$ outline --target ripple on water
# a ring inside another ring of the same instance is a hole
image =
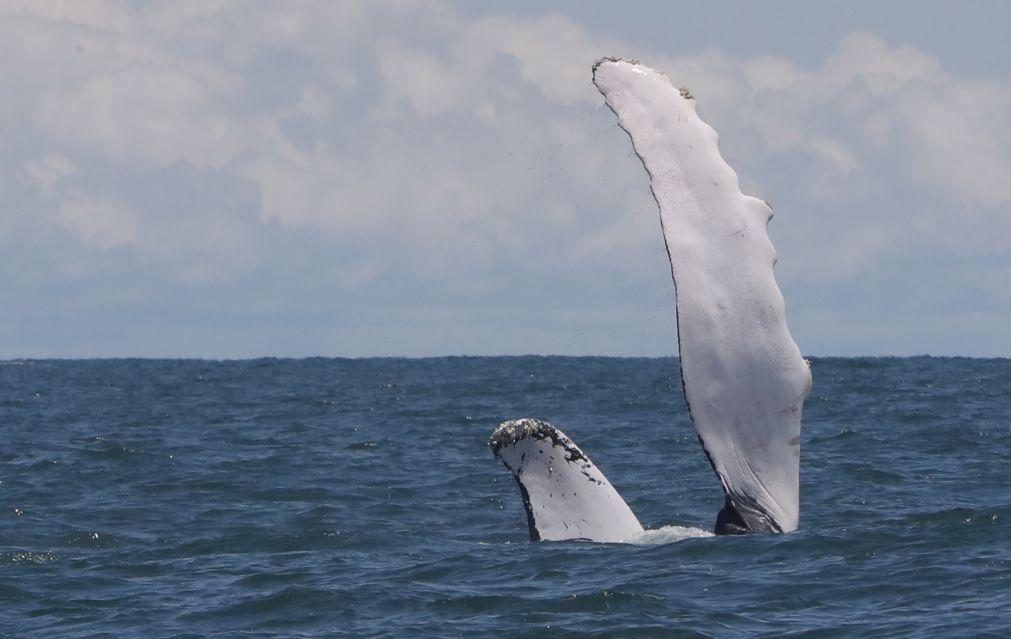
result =
[[[76,637],[219,636],[479,637],[861,636],[1007,636],[1011,606],[1007,460],[1011,458],[1011,363],[1004,360],[879,359],[816,359],[815,396],[805,407],[800,531],[789,534],[714,539],[708,531],[669,522],[712,522],[723,501],[720,488],[687,420],[674,359],[520,357],[413,360],[258,360],[245,362],[83,361],[0,366],[0,419],[6,442],[0,454],[0,636]],[[486,439],[499,420],[532,414],[560,424],[594,457],[650,530],[626,544],[529,543],[522,503],[513,481],[487,450]]]

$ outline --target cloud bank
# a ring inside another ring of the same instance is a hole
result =
[[[818,353],[958,352],[1011,355],[1011,340],[1000,321],[1011,309],[1005,283],[1011,264],[1011,85],[994,79],[957,77],[930,53],[861,31],[842,35],[831,54],[820,60],[733,56],[718,48],[688,52],[643,50],[634,43],[602,38],[572,15],[464,17],[452,4],[351,2],[254,3],[221,1],[129,4],[110,2],[5,3],[0,9],[2,184],[0,244],[8,258],[4,271],[6,318],[0,329],[6,355],[133,355],[246,356],[261,354],[617,353],[662,354],[674,351],[670,285],[654,206],[639,166],[590,83],[590,64],[602,55],[638,56],[693,90],[702,116],[722,134],[724,154],[740,174],[745,191],[770,201],[777,213],[770,231],[782,257],[777,271],[790,303],[792,327],[804,351]]]

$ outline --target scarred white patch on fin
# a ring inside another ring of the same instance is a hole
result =
[[[581,539],[602,542],[621,542],[642,534],[643,528],[628,506],[603,474],[571,439],[547,422],[528,418],[504,422],[494,432],[489,442],[492,451],[511,471],[522,493],[532,540],[564,540]]]

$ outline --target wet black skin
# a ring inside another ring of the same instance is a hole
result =
[[[724,506],[718,514],[714,530],[715,535],[734,535],[758,533],[783,533],[782,529],[771,516],[761,509],[754,500],[743,494],[735,494],[733,498],[728,494]]]
[[[752,532],[744,520],[733,505],[729,497],[727,497],[724,506],[718,513],[714,530],[714,534],[719,535],[740,535]]]

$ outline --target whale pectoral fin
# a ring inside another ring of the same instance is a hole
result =
[[[567,540],[580,539],[601,542],[618,542],[642,532],[643,528],[631,510],[607,479],[585,454],[563,433],[546,422],[534,419],[521,419],[503,422],[494,432],[489,442],[492,451],[512,473],[520,489],[527,517],[531,540]]]
[[[729,530],[740,520],[748,532],[788,532],[796,529],[799,521],[799,448],[803,402],[811,386],[811,373],[787,327],[785,301],[773,275],[777,256],[766,229],[773,213],[765,202],[741,193],[737,175],[720,155],[717,133],[698,116],[694,98],[685,89],[677,89],[665,75],[633,61],[607,57],[594,65],[593,80],[630,139],[650,178],[650,187],[657,203],[676,288],[676,313],[683,387],[692,422],[724,488],[730,508],[717,519]]]

